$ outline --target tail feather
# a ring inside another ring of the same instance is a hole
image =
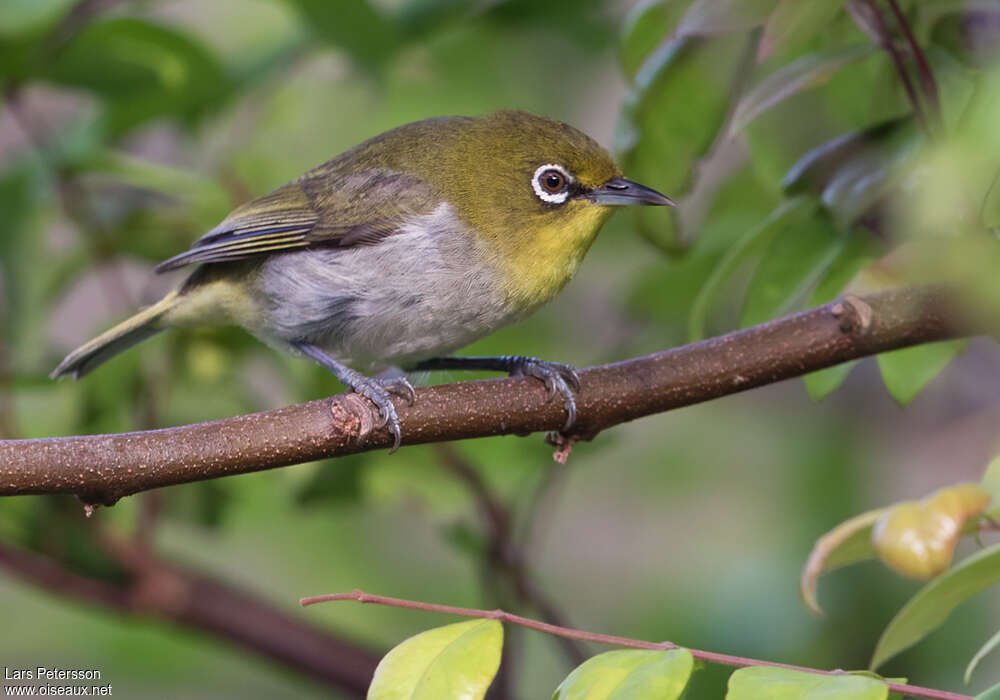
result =
[[[141,311],[71,352],[49,375],[53,379],[68,375],[77,380],[101,364],[129,348],[165,329],[159,322],[162,316],[174,306],[178,295],[175,290],[155,304]]]

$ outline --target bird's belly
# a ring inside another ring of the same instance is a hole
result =
[[[452,352],[521,317],[504,296],[497,270],[467,234],[433,232],[415,227],[389,237],[375,245],[346,248],[309,249],[272,257],[262,267],[255,287],[267,318],[266,326],[252,331],[269,341],[304,342],[316,345],[338,360],[365,370],[392,365],[407,366],[422,359]]]

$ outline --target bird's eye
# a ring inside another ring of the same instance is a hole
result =
[[[544,172],[540,179],[543,188],[548,192],[554,194],[562,190],[565,184],[565,178],[561,172],[551,169]]]
[[[535,172],[532,179],[532,186],[537,196],[546,203],[555,204],[561,204],[567,199],[569,192],[569,187],[573,180],[569,173],[561,166],[553,164],[547,164],[539,167]]]

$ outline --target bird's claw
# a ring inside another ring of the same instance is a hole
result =
[[[377,410],[381,421],[377,426],[381,428],[387,425],[394,438],[394,444],[390,451],[390,455],[397,451],[401,444],[401,430],[399,418],[392,398],[393,394],[406,398],[411,405],[415,397],[415,392],[409,381],[404,377],[396,377],[385,379],[362,377],[359,381],[354,382],[350,388],[356,393],[365,397],[370,400]]]
[[[548,401],[554,400],[557,393],[562,395],[567,413],[567,420],[562,430],[567,430],[575,423],[577,415],[576,400],[575,394],[580,388],[580,377],[574,368],[566,364],[527,357],[518,357],[511,376],[529,376],[537,378],[543,382],[548,393]]]

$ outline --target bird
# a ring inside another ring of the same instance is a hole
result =
[[[403,435],[393,396],[415,400],[413,385],[393,368],[409,371],[477,369],[534,377],[545,383],[550,401],[560,394],[567,413],[566,430],[575,422],[579,376],[571,366],[528,356],[458,357],[451,353],[504,326],[523,319],[554,297],[573,277],[600,229],[617,207],[632,205],[674,206],[673,200],[653,189],[626,179],[610,154],[586,133],[560,121],[514,109],[484,115],[435,117],[399,126],[365,141],[269,193],[240,206],[181,253],[155,266],[158,273],[195,266],[182,282],[161,299],[68,354],[49,376],[80,378],[115,355],[167,328],[211,324],[240,326],[269,346],[318,362],[350,390],[371,400],[374,424],[390,427],[396,451]]]

